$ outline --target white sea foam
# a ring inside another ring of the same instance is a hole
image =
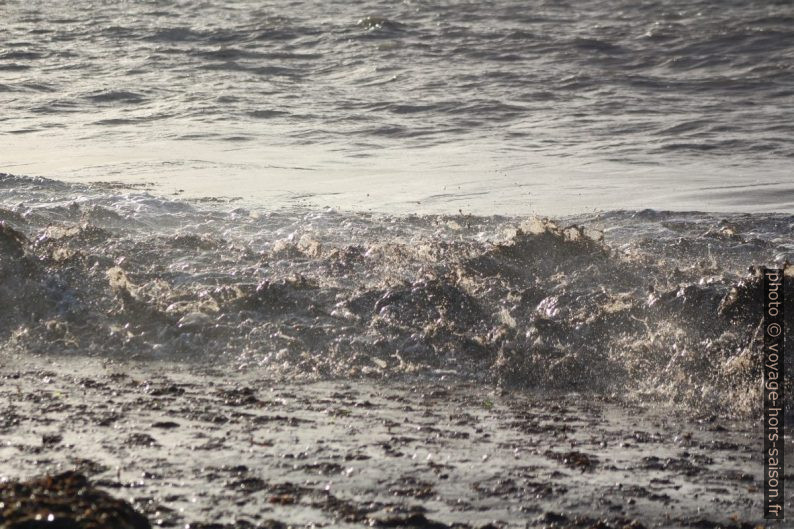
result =
[[[614,212],[553,221],[515,217],[437,216],[393,216],[311,209],[242,210],[229,204],[174,200],[107,185],[85,186],[5,175],[1,180],[0,293],[4,310],[0,331],[0,347],[30,353],[95,355],[219,363],[245,369],[264,369],[275,376],[310,378],[455,374],[461,378],[518,387],[652,394],[682,402],[746,413],[758,405],[761,306],[758,274],[750,267],[786,263],[794,252],[794,218],[786,215],[715,215],[658,211]]]

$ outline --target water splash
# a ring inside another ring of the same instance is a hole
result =
[[[167,200],[143,192],[109,186],[81,186],[5,175],[0,178],[5,197],[0,206],[0,289],[4,316],[0,324],[1,348],[29,353],[116,356],[153,360],[215,361],[242,369],[265,369],[286,377],[334,377],[455,376],[517,387],[648,394],[684,403],[741,413],[755,412],[760,401],[760,286],[757,266],[791,260],[794,217],[783,215],[714,215],[650,211],[609,213],[561,220],[462,216],[392,216],[317,210],[256,211],[215,204]],[[789,267],[785,289],[794,287]]]

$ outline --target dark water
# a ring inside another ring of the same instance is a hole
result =
[[[534,207],[543,213],[623,207],[790,211],[794,204],[791,164],[794,153],[794,12],[791,2],[620,1],[576,2],[214,2],[58,3],[27,1],[0,4],[5,29],[0,35],[0,96],[7,171],[56,177],[166,182],[190,192],[200,186],[206,194],[221,194],[229,189],[214,181],[233,177],[238,194],[283,198],[328,191],[339,194],[338,204],[367,206],[364,194],[347,199],[358,188],[374,192],[369,202],[380,209],[407,210],[406,203],[422,201],[435,211],[457,211],[461,197],[447,196],[460,185],[469,209],[520,212],[531,208],[524,192],[517,202],[515,183],[536,188]],[[396,177],[405,185],[388,189],[390,195],[404,194],[399,205],[376,192]],[[610,192],[581,200],[580,193],[609,188]],[[542,188],[551,179],[557,192],[568,183],[561,196]],[[636,199],[646,181],[646,202]],[[362,177],[353,184],[345,178],[352,173]],[[309,182],[295,184],[309,170]]]

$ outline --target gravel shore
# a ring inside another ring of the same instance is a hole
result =
[[[678,413],[674,410],[626,404],[612,397],[507,393],[458,381],[348,381],[283,384],[260,378],[256,373],[158,363],[149,364],[63,359],[21,359],[4,354],[0,376],[0,477],[5,483],[74,470],[114,497],[127,501],[155,527],[425,527],[518,527],[639,528],[643,527],[754,528],[761,523],[762,490],[759,430],[754,422]],[[5,497],[3,529],[13,527],[9,497]]]

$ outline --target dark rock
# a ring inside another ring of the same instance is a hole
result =
[[[27,238],[20,232],[14,229],[4,222],[0,220],[0,253],[9,254],[15,257],[20,257],[24,254],[25,248],[28,243]]]
[[[555,524],[559,524],[564,523],[568,521],[568,517],[563,514],[559,513],[549,512],[545,512],[542,519],[546,523]]]
[[[404,517],[397,517],[374,521],[374,527],[393,528],[431,529],[450,529],[449,525],[439,522],[427,519],[423,514],[417,513]]]
[[[55,476],[48,476],[24,482],[11,482],[0,484],[0,529],[101,529],[111,527],[115,529],[151,529],[148,520],[125,501],[114,498],[106,492],[94,488],[84,475],[74,472],[66,472]]]
[[[59,434],[43,434],[42,437],[42,445],[47,446],[54,446],[59,444],[63,441],[63,436]]]
[[[571,468],[577,468],[583,471],[593,470],[598,463],[597,459],[595,456],[576,451],[572,451],[564,453],[558,453],[550,450],[545,452],[545,455],[550,458],[558,461]]]
[[[177,428],[180,426],[178,423],[171,421],[160,421],[152,424],[153,429],[154,428],[169,429]]]
[[[155,439],[149,435],[145,433],[134,433],[129,435],[125,443],[132,446],[144,446],[155,447],[159,445]]]

